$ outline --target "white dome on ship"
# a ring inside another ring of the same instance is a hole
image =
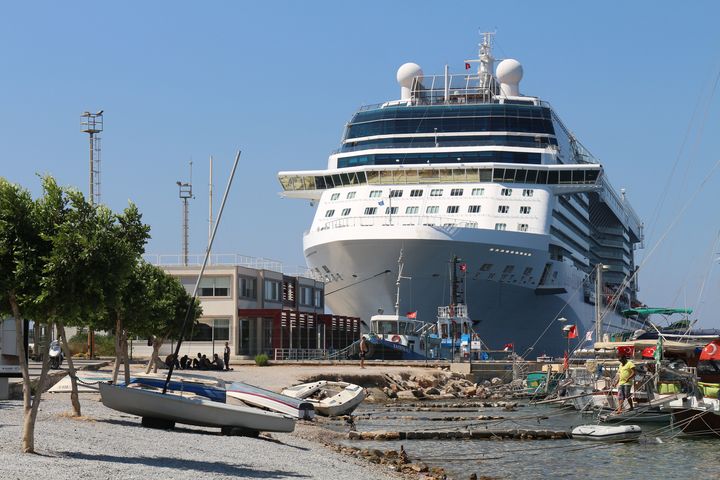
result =
[[[512,59],[506,59],[498,64],[496,71],[496,76],[501,85],[501,91],[504,96],[519,96],[519,84],[523,77],[523,68],[519,61]]]
[[[397,80],[401,87],[401,99],[406,100],[411,98],[411,90],[414,77],[423,77],[423,72],[420,66],[415,63],[409,62],[401,65],[397,72],[396,76]]]

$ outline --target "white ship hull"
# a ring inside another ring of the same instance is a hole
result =
[[[449,261],[455,254],[467,265],[466,302],[476,330],[490,348],[501,348],[507,343],[513,343],[516,351],[523,352],[533,346],[533,354],[560,354],[566,347],[566,339],[561,336],[561,325],[554,320],[560,316],[579,326],[582,338],[587,330],[594,330],[594,305],[585,301],[582,281],[587,276],[570,262],[551,261],[547,252],[549,236],[451,227],[397,227],[390,228],[351,228],[306,234],[305,239],[305,254],[309,267],[327,273],[326,306],[334,311],[361,317],[365,323],[380,309],[389,313],[394,311],[398,255],[403,250],[404,275],[412,278],[402,285],[400,313],[418,310],[418,319],[435,322],[438,306],[447,304],[450,298]],[[608,314],[604,321],[604,332],[632,328],[619,315]],[[538,286],[541,274],[550,263],[544,285]],[[491,275],[499,267],[512,273]],[[482,271],[482,265],[494,265],[489,271]]]

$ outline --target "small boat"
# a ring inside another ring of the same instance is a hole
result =
[[[598,425],[582,425],[573,429],[571,433],[573,439],[613,442],[626,442],[638,440],[642,432],[641,427],[637,425],[618,425],[614,426]]]
[[[227,403],[235,403],[236,400],[252,406],[286,414],[298,419],[310,420],[314,418],[315,412],[314,406],[311,402],[301,399],[281,394],[265,389],[242,382],[234,382],[226,388]]]
[[[291,417],[254,408],[222,403],[192,393],[169,390],[164,395],[161,389],[143,385],[125,386],[102,383],[99,386],[102,402],[106,407],[129,414],[140,416],[144,426],[171,428],[177,423],[208,427],[221,428],[224,433],[230,433],[235,430],[250,435],[257,435],[260,431],[279,432],[290,432],[294,430],[295,420]]]
[[[216,402],[226,403],[226,383],[222,380],[207,376],[192,374],[176,374],[170,381],[168,385],[168,390],[191,393],[204,397]],[[143,385],[151,387],[163,388],[167,377],[163,374],[139,374],[131,378],[129,385]]]
[[[700,399],[694,396],[688,396],[688,397],[676,400],[667,404],[672,412],[672,425],[677,429],[681,430],[683,434],[697,436],[713,436],[720,437],[720,399],[707,397]]]
[[[284,389],[281,394],[295,398],[307,400],[313,404],[316,412],[321,415],[326,416],[336,416],[350,414],[366,398],[366,391],[360,386],[345,382],[327,381],[326,380],[302,384]]]

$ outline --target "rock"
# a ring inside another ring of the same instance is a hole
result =
[[[375,457],[383,457],[383,455],[384,455],[382,451],[377,449],[372,449],[371,451],[370,449],[370,454]]]
[[[425,394],[428,395],[439,395],[442,393],[437,388],[433,387],[432,387],[425,390]]]
[[[497,377],[493,377],[491,381],[491,385],[499,385],[503,383],[501,379]]]
[[[397,398],[397,393],[390,388],[386,387],[385,387],[383,391],[388,398],[393,399]]]
[[[403,390],[396,393],[398,399],[403,400],[413,400],[417,398],[411,391],[407,391]]]
[[[398,384],[394,383],[392,385],[391,383],[390,389],[395,393],[397,393],[399,390]]]
[[[474,386],[469,386],[464,389],[464,394],[467,396],[473,396],[476,394],[477,390],[478,389]]]
[[[418,464],[410,464],[409,467],[412,470],[419,473],[422,472],[428,472],[429,470],[428,466],[424,464],[420,463]]]
[[[417,398],[424,398],[425,396],[425,394],[423,390],[421,389],[415,389],[410,392]]]

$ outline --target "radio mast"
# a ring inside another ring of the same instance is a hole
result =
[[[88,199],[91,204],[99,204],[101,196],[100,183],[101,138],[100,134],[103,130],[103,109],[96,113],[84,112],[81,116],[81,132],[89,134],[89,149],[90,153],[89,160],[89,188]]]
[[[189,259],[189,200],[194,198],[192,191],[192,161],[189,162],[190,168],[190,180],[187,182],[177,181],[176,183],[179,188],[179,197],[183,203],[183,222],[182,247],[183,265],[187,267]]]

